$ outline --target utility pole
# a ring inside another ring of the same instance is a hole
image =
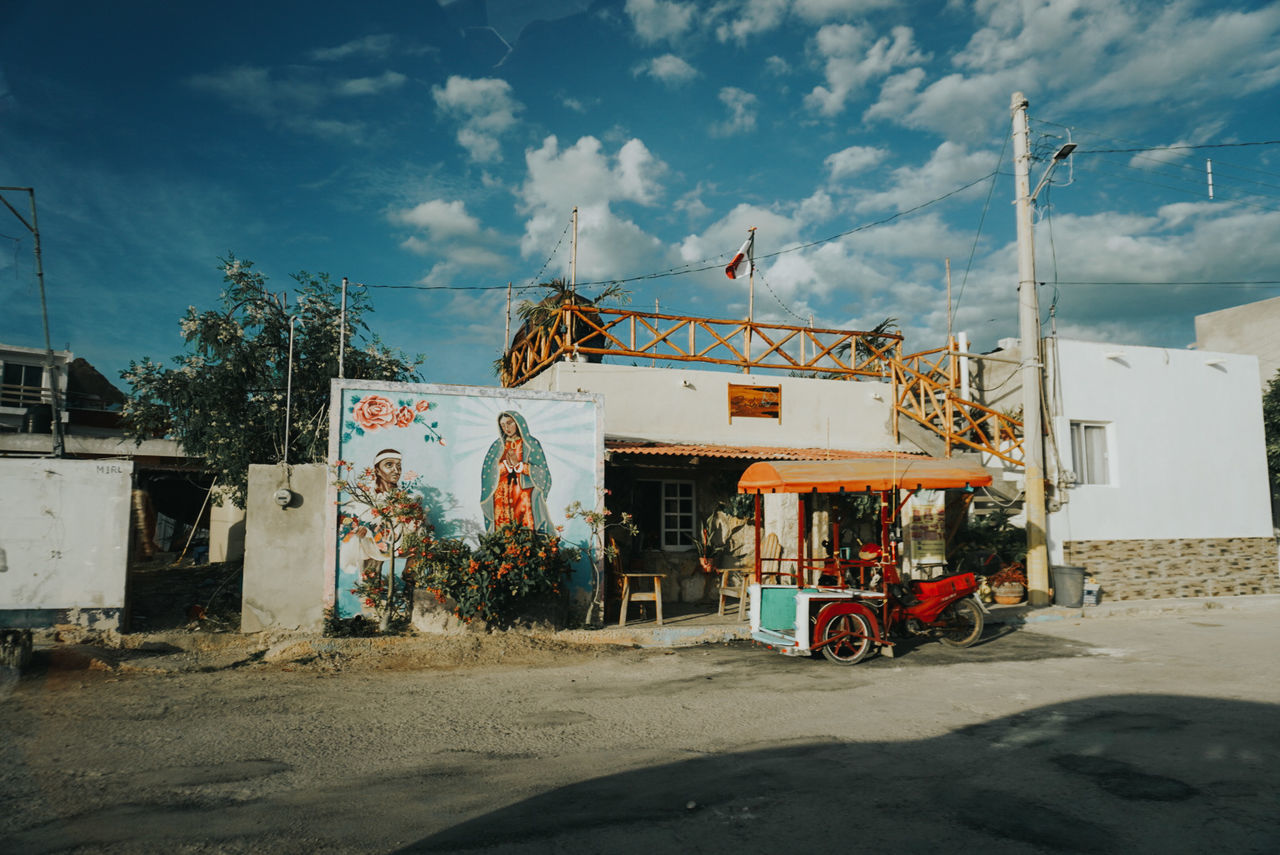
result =
[[[1028,599],[1031,606],[1043,606],[1049,603],[1049,573],[1046,529],[1047,519],[1045,496],[1043,432],[1041,413],[1042,370],[1038,298],[1035,267],[1030,166],[1029,132],[1027,115],[1028,99],[1019,91],[1013,95],[1011,105],[1015,179],[1019,287],[1018,294],[1023,409],[1024,505],[1026,519]]]
[[[39,290],[45,346],[45,372],[49,379],[52,420],[53,458],[64,458],[65,450],[61,419],[60,386],[60,373],[56,364],[50,338],[41,249],[34,189],[29,187],[0,187],[0,191],[26,192],[30,199],[31,219],[30,223],[0,194],[0,200],[33,235],[35,266]]]

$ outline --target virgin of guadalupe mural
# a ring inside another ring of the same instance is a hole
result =
[[[523,416],[515,411],[503,411],[498,417],[499,438],[492,443],[484,459],[481,480],[481,504],[487,532],[508,524],[516,524],[550,533],[555,530],[545,501],[553,480],[541,444],[531,433]]]
[[[363,502],[350,498],[342,503],[339,524],[340,549],[339,562],[341,570],[345,573],[359,577],[366,571],[375,569],[388,559],[386,526],[376,518],[371,507]],[[391,491],[399,484],[402,470],[402,458],[399,450],[388,448],[378,452],[373,461],[374,493],[381,494]]]

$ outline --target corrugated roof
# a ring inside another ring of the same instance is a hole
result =
[[[885,451],[880,452],[817,448],[799,448],[760,446],[730,446],[707,444],[687,444],[606,439],[605,446],[607,451],[615,453],[661,456],[700,457],[757,460],[825,460],[914,458],[918,456],[899,452]]]

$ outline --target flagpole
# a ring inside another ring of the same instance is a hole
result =
[[[750,244],[748,252],[749,284],[748,324],[746,342],[746,356],[747,364],[743,372],[750,374],[750,370],[752,343],[752,328],[754,321],[754,235],[756,228],[752,226],[749,230]]]

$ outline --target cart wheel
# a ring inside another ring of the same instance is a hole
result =
[[[820,648],[824,657],[831,661],[848,665],[856,664],[868,656],[875,649],[871,628],[863,615],[846,613],[835,616],[825,627],[822,634],[822,641],[830,641]]]
[[[980,638],[985,623],[980,607],[971,598],[967,597],[955,602],[942,611],[937,623],[937,634],[940,641],[949,646],[959,648],[971,646]]]

